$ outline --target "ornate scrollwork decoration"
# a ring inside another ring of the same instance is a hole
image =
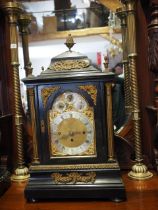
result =
[[[94,143],[92,143],[87,150],[87,151],[84,152],[84,155],[94,155],[95,146]],[[95,153],[96,153],[96,152],[95,151]]]
[[[94,172],[89,172],[82,174],[84,173],[72,172],[70,173],[63,174],[61,173],[54,173],[50,176],[55,180],[53,181],[57,184],[67,184],[69,183],[74,184],[78,182],[89,183],[94,183],[96,178],[96,173]]]
[[[87,60],[76,60],[70,59],[72,60],[63,60],[54,62],[49,68],[50,70],[57,71],[66,71],[73,70],[78,69],[76,70],[80,69],[83,70],[81,69],[86,68],[90,65],[90,62]]]
[[[58,154],[59,156],[59,152],[56,145],[54,144],[52,144],[51,147],[51,151],[52,155],[57,155]]]
[[[93,142],[86,151],[79,156],[88,156],[96,154],[94,153],[95,147],[94,143]],[[64,156],[63,153],[60,153],[56,145],[54,144],[52,144],[51,147],[51,152],[53,156],[61,156],[59,155]],[[76,156],[75,154],[74,156]],[[70,157],[72,157],[71,155]]]
[[[51,94],[58,90],[60,87],[56,86],[54,87],[50,87],[44,88],[41,90],[41,94],[44,108],[46,105],[47,101]]]
[[[83,86],[79,86],[79,88],[87,92],[91,97],[95,105],[96,105],[97,93],[97,89],[95,85],[81,85]]]

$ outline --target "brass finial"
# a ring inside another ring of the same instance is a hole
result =
[[[69,49],[70,52],[71,50],[71,49],[74,45],[75,43],[72,36],[70,35],[72,34],[69,34],[66,40],[65,46],[66,45]]]
[[[105,55],[104,58],[104,64],[103,62],[104,66],[104,70],[105,72],[109,72],[109,66],[108,68],[109,63],[109,59],[108,55]]]

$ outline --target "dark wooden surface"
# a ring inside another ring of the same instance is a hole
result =
[[[0,199],[0,210],[56,210],[84,210],[82,209],[89,210],[105,210],[113,210],[111,209],[120,210],[158,210],[158,178],[155,173],[154,178],[144,181],[135,181],[131,180],[127,177],[127,173],[123,173],[123,179],[126,187],[127,195],[127,201],[119,203],[110,202],[104,201],[62,201],[47,202],[31,203],[27,203],[24,197],[24,191],[25,183],[13,183],[9,189]]]

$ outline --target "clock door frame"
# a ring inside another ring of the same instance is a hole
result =
[[[106,96],[104,82],[93,81],[75,82],[69,83],[43,84],[39,85],[38,88],[39,112],[39,118],[38,122],[43,125],[38,133],[38,142],[40,157],[40,164],[77,164],[88,163],[86,164],[95,163],[102,163],[107,162],[108,158],[108,144],[106,128]],[[96,143],[97,157],[82,157],[60,158],[51,158],[50,151],[49,135],[48,130],[49,132],[48,123],[48,113],[57,97],[67,91],[75,92],[83,96],[94,109],[94,119],[95,123]],[[97,90],[95,96],[95,91],[91,89],[92,87]],[[105,97],[101,97],[103,94]],[[45,129],[42,129],[44,125]]]

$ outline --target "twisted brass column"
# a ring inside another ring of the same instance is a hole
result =
[[[9,2],[5,3],[2,3],[1,6],[6,14],[8,15],[9,24],[10,28],[10,42],[11,60],[11,64],[13,72],[13,78],[14,98],[14,106],[15,122],[16,130],[17,150],[17,162],[18,166],[16,170],[15,169],[15,174],[11,176],[12,181],[20,181],[27,180],[29,176],[28,172],[28,168],[24,165],[23,142],[23,136],[22,127],[23,123],[22,110],[21,99],[20,90],[19,71],[18,50],[18,43],[17,24],[17,20],[18,16],[22,10],[21,5],[15,2]]]
[[[28,77],[32,76],[32,70],[33,70],[31,66],[32,65],[30,61],[29,55],[28,38],[29,30],[28,32],[28,27],[31,22],[31,16],[27,14],[21,14],[18,19],[18,21],[19,29],[22,41],[23,53],[24,61],[24,65],[25,73],[26,77]]]
[[[136,46],[136,29],[135,16],[135,12],[136,0],[122,0],[122,3],[124,3],[126,7],[127,13],[127,18],[128,38],[128,53],[129,61],[130,73],[131,83],[132,103],[132,109],[133,123],[134,129],[135,149],[135,160],[136,162],[132,168],[132,171],[129,172],[129,177],[133,179],[140,180],[148,179],[148,178],[152,177],[152,173],[150,173],[147,169],[146,164],[145,166],[143,162],[142,149],[141,139],[140,118],[139,100],[138,91],[138,84],[136,68],[136,59],[137,55]]]
[[[131,87],[130,74],[129,70],[128,53],[128,44],[127,21],[127,14],[125,6],[122,7],[117,9],[116,11],[117,16],[119,17],[121,21],[122,39],[123,57],[122,64],[123,62],[124,74],[124,81],[125,103],[125,107],[126,113],[127,115],[131,114],[131,108],[132,110],[131,103]]]

